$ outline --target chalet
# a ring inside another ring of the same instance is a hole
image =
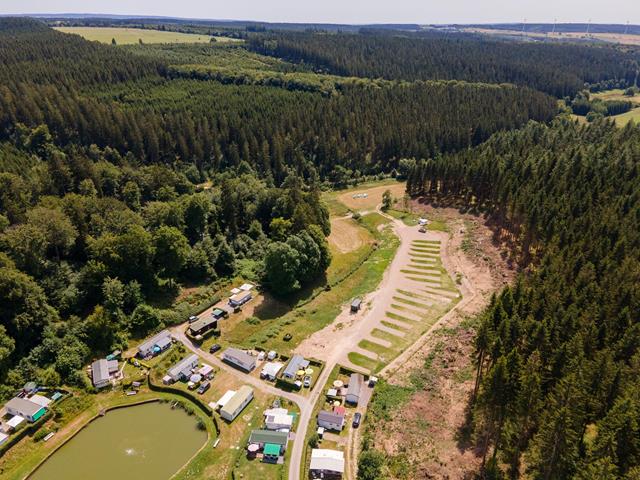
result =
[[[146,358],[157,355],[171,346],[171,335],[169,330],[163,330],[146,341],[141,344],[138,348],[138,356],[141,358]]]
[[[283,377],[289,379],[295,379],[299,370],[305,370],[309,365],[309,361],[300,355],[294,355],[291,359],[289,363],[283,373]]]
[[[232,396],[220,410],[220,416],[224,419],[230,422],[234,420],[246,406],[250,403],[254,396],[252,388],[246,385],[239,388],[236,393]]]
[[[252,371],[256,366],[256,358],[242,350],[235,348],[227,348],[223,353],[222,357],[223,361],[227,362],[233,366],[241,369],[247,372]]]
[[[287,432],[291,430],[293,425],[293,416],[288,414],[277,413],[275,414],[269,414],[265,416],[265,426],[267,430],[278,431],[285,431]]]
[[[318,426],[325,428],[327,430],[341,431],[343,429],[345,422],[345,416],[337,413],[323,410],[318,413],[317,420]]]
[[[199,360],[198,356],[195,354],[193,354],[180,361],[168,370],[167,376],[169,376],[173,382],[181,380],[188,379],[191,375],[192,371],[198,366]]]
[[[241,292],[233,295],[229,298],[228,302],[231,307],[235,308],[239,307],[243,305],[252,299],[252,293],[249,291],[241,291]]]
[[[263,367],[260,376],[264,379],[271,381],[274,381],[282,368],[284,364],[277,362],[267,362]]]
[[[285,453],[288,440],[288,432],[281,432],[266,430],[252,430],[249,440],[249,444],[253,444],[257,445],[262,449],[268,444],[279,445],[280,454]]]
[[[357,405],[359,401],[361,392],[364,382],[364,378],[362,374],[357,373],[353,373],[350,377],[347,393],[345,399],[346,403]]]
[[[27,399],[19,397],[14,397],[5,404],[6,411],[11,415],[18,415],[30,422],[34,422],[41,418],[46,412],[46,408],[36,403],[32,402]]]
[[[95,388],[100,389],[110,385],[112,376],[118,372],[118,364],[117,360],[112,360],[100,359],[95,361],[91,365],[92,382]]]
[[[344,453],[340,451],[325,449],[312,449],[310,467],[311,478],[316,479],[325,479],[332,480],[341,479],[344,473]]]
[[[217,329],[218,325],[218,320],[212,316],[208,318],[201,318],[190,324],[188,328],[188,333],[193,336],[203,335],[205,333],[211,330]]]

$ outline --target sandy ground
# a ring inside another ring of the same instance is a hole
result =
[[[471,289],[453,312],[444,316],[432,330],[415,344],[409,355],[400,357],[385,369],[390,383],[407,385],[418,377],[425,385],[393,415],[391,421],[378,423],[374,428],[383,433],[375,446],[391,455],[401,457],[413,467],[412,478],[431,479],[473,479],[480,461],[479,453],[461,435],[465,423],[468,400],[473,388],[474,368],[472,358],[475,329],[465,321],[482,310],[492,294],[514,279],[515,272],[510,269],[492,240],[493,234],[479,218],[459,214],[454,210],[438,209],[436,213],[446,217],[451,228],[451,237],[444,255],[452,268],[463,273],[466,285]],[[429,214],[432,210],[417,206]],[[415,449],[417,443],[422,447]]]
[[[394,198],[402,198],[405,193],[405,183],[398,183],[394,184],[370,188],[364,188],[360,190],[350,190],[338,196],[338,200],[349,208],[357,211],[368,210],[372,210],[382,203],[382,195],[386,190],[390,190]],[[353,198],[353,196],[362,193],[366,193],[368,197],[360,198]]]
[[[365,230],[357,225],[353,219],[349,216],[336,218],[331,219],[331,233],[328,239],[329,243],[342,253],[348,253],[357,249],[364,245],[367,240],[367,234]]]

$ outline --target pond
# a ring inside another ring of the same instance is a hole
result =
[[[55,453],[31,476],[28,480],[122,480],[147,478],[157,480],[166,480],[178,471],[198,450],[206,442],[207,433],[198,429],[196,417],[187,415],[181,408],[172,409],[168,403],[156,402],[109,411],[105,416],[94,421],[81,431]]]

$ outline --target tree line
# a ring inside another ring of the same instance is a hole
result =
[[[495,296],[483,314],[475,342],[477,366],[476,385],[471,399],[473,437],[483,453],[483,478],[517,478],[525,473],[533,479],[636,479],[640,473],[640,429],[637,419],[639,404],[640,328],[636,316],[640,303],[638,287],[640,280],[640,128],[630,125],[621,130],[605,120],[582,126],[560,119],[550,126],[533,123],[518,131],[497,134],[480,147],[415,163],[409,169],[407,190],[411,195],[446,201],[486,213],[494,223],[499,240],[510,241],[516,258],[527,270],[516,283]]]
[[[573,96],[588,83],[593,84],[613,80],[623,86],[635,84],[638,69],[638,53],[629,53],[613,47],[601,47],[544,43],[526,43],[497,41],[465,35],[422,34],[418,35],[395,32],[384,34],[375,31],[367,34],[339,34],[286,32],[252,36],[249,40],[249,47],[257,52],[311,65],[322,71],[343,75],[376,78],[412,80],[434,80],[453,79],[473,82],[508,83],[527,86],[558,97]]]

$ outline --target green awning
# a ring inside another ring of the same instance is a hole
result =
[[[268,443],[264,445],[264,447],[263,451],[264,455],[273,456],[279,456],[280,454],[280,446],[275,444]]]
[[[40,418],[46,413],[46,409],[43,407],[35,413],[32,417],[34,422],[38,420]]]

